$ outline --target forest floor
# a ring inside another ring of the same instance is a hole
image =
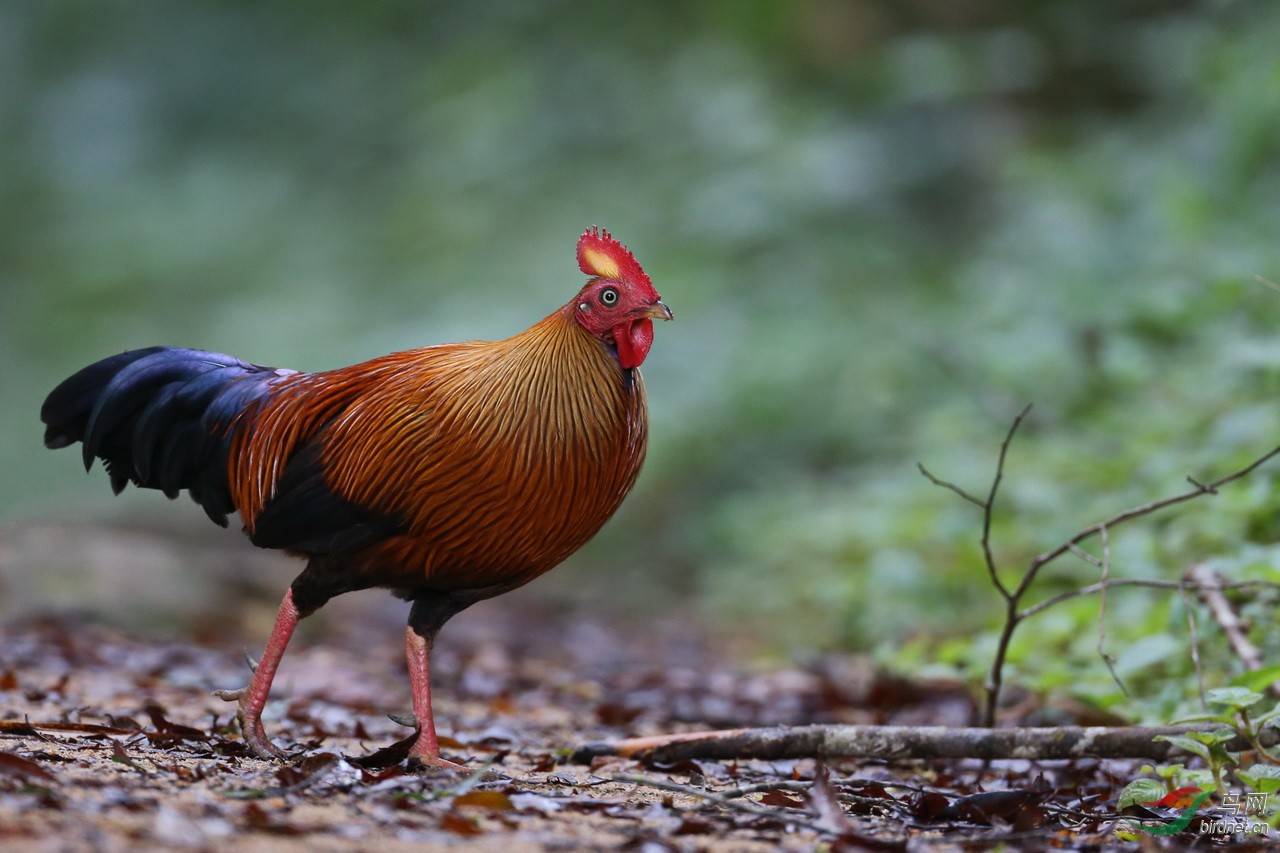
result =
[[[432,662],[437,716],[445,755],[480,771],[464,779],[380,761],[378,751],[410,733],[387,716],[408,711],[408,683],[402,657],[402,605],[377,592],[341,598],[303,625],[281,668],[264,718],[271,737],[294,756],[287,763],[267,762],[248,753],[234,724],[233,708],[210,691],[241,686],[249,675],[240,650],[258,652],[275,606],[254,593],[235,606],[198,595],[176,628],[114,627],[95,617],[11,613],[0,622],[0,851],[236,850],[251,851],[468,849],[502,851],[633,849],[724,851],[910,849],[1179,849],[1195,841],[1208,812],[1173,837],[1144,834],[1116,813],[1116,795],[1141,772],[1138,761],[887,762],[878,760],[687,761],[665,766],[607,757],[575,761],[574,750],[588,743],[712,728],[833,722],[966,726],[974,717],[973,697],[961,684],[919,682],[885,674],[860,657],[825,655],[804,666],[745,664],[740,647],[704,636],[691,616],[641,622],[561,610],[519,594],[479,605],[446,627]],[[1025,696],[1019,722],[1095,723]],[[1213,841],[1262,849],[1265,839],[1240,835]]]

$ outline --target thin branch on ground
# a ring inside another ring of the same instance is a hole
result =
[[[1109,559],[1098,560],[1078,546],[1096,536],[1105,538],[1114,527],[1204,495],[1216,494],[1221,487],[1244,477],[1280,453],[1279,445],[1243,467],[1210,482],[1200,482],[1188,476],[1192,489],[1119,512],[1100,522],[1082,529],[1060,544],[1034,557],[1026,567],[1016,586],[1011,589],[1003,581],[993,553],[990,534],[996,497],[1004,475],[1008,449],[1018,429],[1030,410],[1028,405],[1014,419],[1000,447],[996,467],[987,499],[982,501],[960,487],[936,477],[922,465],[917,466],[930,482],[948,489],[983,509],[981,547],[989,578],[1005,602],[1005,617],[997,642],[996,650],[985,682],[986,694],[982,723],[989,728],[995,726],[1002,692],[1004,670],[1011,641],[1019,626],[1026,618],[1067,599],[1095,593],[1103,594],[1114,582],[1109,576]],[[1058,595],[1024,608],[1022,602],[1042,569],[1066,553],[1074,553],[1104,569],[1104,576],[1098,583]],[[1169,588],[1182,588],[1178,583]],[[1105,661],[1109,660],[1099,647]],[[1108,664],[1114,678],[1114,669]]]
[[[818,822],[812,812],[796,810],[784,812],[777,809],[759,805],[751,801],[738,798],[731,798],[700,788],[634,774],[617,774],[610,777],[611,781],[638,785],[683,795],[721,806],[725,808],[759,817],[761,816],[783,821],[824,836],[840,835],[840,833]],[[696,807],[689,811],[698,811]]]
[[[785,760],[804,758],[876,758],[884,760],[931,760],[968,758],[986,760],[1050,760],[1088,758],[1142,758],[1159,762],[1178,751],[1177,746],[1153,738],[1221,729],[1219,725],[1193,725],[1158,727],[1125,727],[961,728],[938,726],[809,725],[709,731],[627,739],[613,742],[581,745],[572,757],[573,762],[588,763],[597,756],[615,756],[652,762],[668,763],[689,759],[733,760],[738,759]],[[1260,732],[1260,742],[1268,748],[1280,743],[1280,730],[1267,726]],[[1252,745],[1239,737],[1223,745],[1229,750],[1240,751]]]
[[[813,785],[813,780],[778,779],[778,780],[752,784],[717,792],[718,798],[733,799],[776,790],[780,791],[807,792]],[[694,806],[693,811],[699,810],[705,806]]]
[[[717,792],[720,797],[731,799],[774,790],[805,792],[813,786],[813,780],[776,780],[774,781],[757,783]],[[831,779],[833,784],[841,786],[864,785],[878,785],[888,789],[900,790],[917,793],[924,793],[932,789],[906,782],[854,777]],[[877,803],[877,798],[859,797],[842,792],[841,797],[850,797],[858,802],[865,801],[869,805]]]

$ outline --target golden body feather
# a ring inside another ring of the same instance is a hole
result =
[[[229,476],[232,498],[251,535],[290,457],[306,445],[318,446],[327,489],[353,504],[403,518],[408,531],[352,554],[346,564],[364,585],[406,590],[441,590],[522,584],[550,569],[587,542],[613,514],[636,481],[647,447],[647,416],[644,386],[638,370],[624,371],[608,347],[573,321],[568,305],[522,333],[502,341],[447,344],[401,352],[333,371],[280,377],[271,396],[243,413],[248,428],[237,431],[231,447]]]

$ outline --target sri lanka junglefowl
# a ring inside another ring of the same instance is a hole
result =
[[[405,641],[417,735],[408,755],[427,765],[457,767],[441,757],[431,709],[428,659],[438,631],[452,616],[478,601],[515,589],[556,566],[590,539],[614,513],[635,482],[647,449],[647,401],[639,368],[653,343],[653,320],[673,317],[634,256],[607,232],[592,227],[577,242],[577,260],[589,280],[565,305],[521,333],[500,341],[445,344],[397,353],[318,374],[264,367],[218,353],[162,346],[124,352],[86,367],[52,390],[41,410],[47,448],[62,448],[81,441],[85,468],[101,458],[116,494],[130,483],[175,497],[184,490],[221,526],[236,511],[252,543],[307,559],[283,598],[264,652],[246,688],[217,694],[238,703],[238,720],[246,742],[260,757],[283,756],[265,734],[261,717],[275,673],[297,623],[338,594],[377,586],[411,602]]]

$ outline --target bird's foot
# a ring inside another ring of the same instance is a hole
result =
[[[226,701],[234,701],[238,703],[236,718],[246,744],[255,754],[264,759],[286,760],[288,756],[268,738],[259,713],[252,712],[247,706],[249,691],[248,687],[235,690],[216,690],[212,694]]]
[[[403,714],[387,713],[388,718],[398,724],[415,730],[412,743],[409,749],[407,759],[409,766],[444,770],[456,773],[466,773],[470,770],[464,765],[442,758],[439,754],[439,745],[433,730],[430,737],[425,736],[421,725],[414,714]],[[408,743],[410,739],[406,738],[402,743]]]
[[[445,773],[471,782],[475,781],[482,782],[509,781],[511,777],[492,766],[492,759],[477,766],[469,766],[457,763],[442,757],[438,753],[432,754],[425,751],[420,753],[411,751],[406,763],[409,769]]]
[[[415,754],[411,752],[407,760],[409,768],[420,768],[430,770],[438,770],[460,775],[468,775],[473,772],[471,768],[441,757],[438,753],[434,755],[424,754]]]
[[[415,729],[414,738],[408,750],[407,763],[409,767],[445,771],[457,774],[470,774],[471,768],[444,758],[439,754],[439,744],[432,727],[429,734],[423,731],[414,715],[401,716],[403,715],[387,714],[393,721]],[[407,738],[401,743],[410,743]]]

